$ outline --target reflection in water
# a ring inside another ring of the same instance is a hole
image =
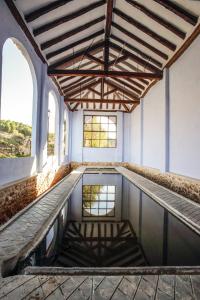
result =
[[[200,237],[187,226],[152,199],[131,183],[120,175],[114,174],[111,175],[87,174],[82,177],[65,206],[61,211],[56,221],[46,237],[27,261],[23,263],[21,267],[31,264],[41,266],[45,265],[70,267],[75,266],[79,267],[104,266],[142,266],[146,265],[157,266],[161,265],[176,266],[191,266],[200,264]]]
[[[115,215],[115,203],[116,191],[115,186],[107,185],[83,185],[83,206],[82,210],[83,214],[83,217],[98,216],[110,216],[114,217]]]

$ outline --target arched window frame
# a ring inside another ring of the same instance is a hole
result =
[[[38,87],[36,73],[33,63],[28,51],[21,41],[18,39],[14,37],[7,37],[3,44],[1,51],[1,56],[2,54],[1,61],[1,72],[0,93],[0,115],[1,117],[2,103],[2,87],[3,67],[3,55],[4,47],[6,43],[8,40],[12,40],[16,46],[23,54],[29,66],[32,78],[33,85],[32,106],[32,128],[31,149],[31,157],[37,156],[36,155],[36,151],[37,151],[36,147],[36,143],[37,121],[37,112],[38,92]],[[14,159],[12,158],[6,158],[9,159]]]

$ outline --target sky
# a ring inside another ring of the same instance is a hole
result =
[[[33,79],[30,67],[28,62],[21,51],[12,40],[13,39],[8,39],[4,45],[3,50],[2,78],[1,105],[1,120],[10,120],[20,122],[32,126],[32,118],[33,96]],[[56,101],[54,96],[51,92],[49,95],[49,132],[55,132],[55,116],[56,110],[55,101]]]
[[[32,115],[33,93],[33,83],[31,71],[28,63],[26,59],[11,39],[8,39],[4,45],[3,52],[2,80],[1,103],[1,120],[11,120],[24,123],[24,124],[31,125],[32,123]]]

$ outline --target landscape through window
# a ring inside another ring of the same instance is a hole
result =
[[[117,133],[117,117],[115,116],[109,116],[85,115],[84,118],[84,147],[105,148],[115,148],[117,143],[116,137]]]

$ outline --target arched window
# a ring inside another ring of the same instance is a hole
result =
[[[69,131],[69,126],[68,115],[66,110],[64,110],[64,115],[63,130],[63,153],[64,157],[66,155],[68,155],[68,147]]]
[[[33,153],[32,146],[33,106],[33,99],[36,93],[36,79],[33,67],[27,52],[20,42],[13,38],[8,38],[3,46],[2,65],[2,79],[0,121],[0,158],[9,158],[29,156]]]
[[[55,154],[56,133],[56,99],[52,91],[49,93],[48,108],[48,128],[47,147],[47,155],[50,156],[54,156]]]

